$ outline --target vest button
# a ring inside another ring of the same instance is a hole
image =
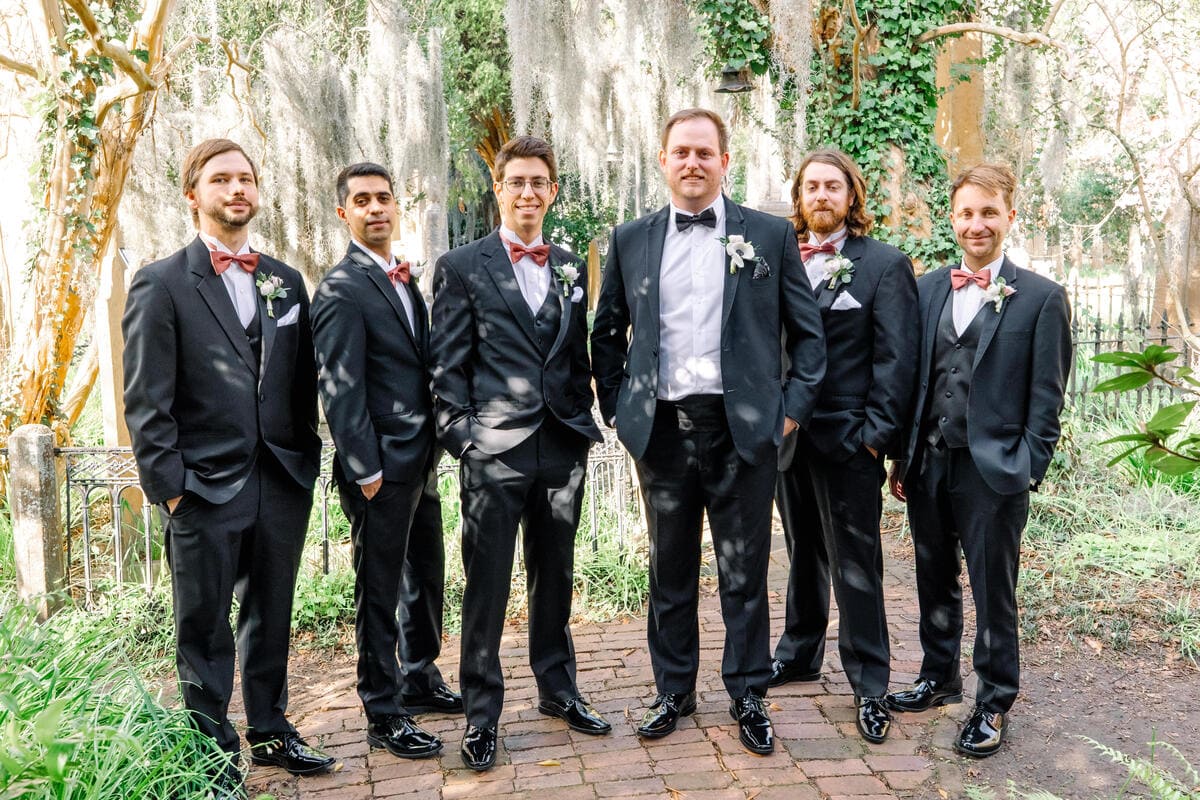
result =
[[[940,420],[943,424],[944,423],[948,422],[948,417],[944,416],[942,416]]]
[[[946,398],[950,398],[953,396],[952,393],[953,392],[948,391],[944,393]]]
[[[960,342],[955,344],[955,349],[957,350],[961,350],[963,346]]]
[[[957,374],[960,370],[956,367],[954,367],[950,370],[951,374]]]

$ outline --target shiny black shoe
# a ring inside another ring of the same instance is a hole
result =
[[[772,672],[768,682],[768,687],[775,687],[794,682],[813,682],[818,681],[823,677],[820,671],[813,672],[795,662],[789,663],[775,658],[772,662]]]
[[[755,754],[764,755],[772,753],[774,749],[774,738],[772,725],[762,698],[752,693],[731,701],[730,714],[737,721],[739,728],[739,738],[744,747]]]
[[[381,748],[400,758],[415,759],[427,758],[438,754],[442,749],[443,743],[437,736],[419,727],[410,715],[389,715],[376,718],[368,725],[367,738],[370,748]]]
[[[990,712],[981,705],[976,705],[972,714],[964,726],[954,745],[958,752],[976,758],[984,758],[994,754],[1000,750],[1005,737],[1007,727],[1006,714],[999,712]]]
[[[328,771],[336,764],[336,759],[307,744],[295,731],[280,735],[274,739],[250,744],[250,755],[252,763],[256,765],[281,767],[293,775],[310,775]]]
[[[430,713],[461,713],[464,708],[461,695],[453,691],[445,684],[441,684],[433,688],[428,694],[414,696],[402,695],[400,700],[408,713],[412,715]]]
[[[961,683],[953,684],[945,684],[920,677],[909,689],[887,694],[886,699],[887,706],[895,711],[908,712],[920,712],[936,706],[960,703],[962,699],[962,690]]]
[[[675,731],[680,717],[692,715],[696,709],[696,695],[693,691],[685,693],[660,693],[645,713],[639,726],[636,731],[638,735],[644,738],[661,738]]]
[[[497,752],[497,727],[479,727],[469,724],[461,742],[460,752],[465,765],[474,771],[486,771],[494,765]]]
[[[857,711],[856,718],[856,726],[859,733],[866,741],[877,744],[883,742],[887,736],[892,718],[887,708],[884,697],[855,697]]]
[[[612,729],[610,724],[592,707],[582,697],[578,696],[565,702],[561,702],[551,699],[543,699],[539,701],[538,710],[541,714],[564,719],[571,729],[590,735],[601,735],[609,733]]]

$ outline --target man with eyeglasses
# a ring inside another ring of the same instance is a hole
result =
[[[468,724],[460,747],[465,766],[480,772],[495,764],[505,684],[499,656],[518,526],[522,526],[529,601],[529,659],[538,686],[539,712],[564,719],[570,728],[586,734],[607,734],[612,726],[579,695],[569,623],[572,596],[574,541],[579,519],[588,448],[602,437],[590,413],[593,401],[587,345],[586,266],[570,252],[543,240],[542,222],[558,191],[555,153],[545,141],[524,135],[507,143],[496,157],[493,189],[502,215],[499,230],[442,256],[435,266],[432,317],[433,391],[438,437],[445,448],[460,459],[465,582],[462,617],[460,681]]]

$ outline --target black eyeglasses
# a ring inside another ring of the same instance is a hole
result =
[[[547,191],[554,183],[549,178],[537,177],[530,179],[505,179],[502,183],[509,193],[520,194],[523,192],[526,185],[530,186],[534,191],[539,193]]]

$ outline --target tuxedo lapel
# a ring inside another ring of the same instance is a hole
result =
[[[277,327],[277,318],[268,312],[266,300],[259,291],[255,291],[261,330],[261,362],[258,370],[260,385],[271,355]],[[266,264],[260,257],[259,270]],[[272,309],[278,309],[278,303],[273,300]],[[259,276],[256,274],[256,283]],[[292,298],[297,302],[298,298]]]
[[[741,272],[746,269],[754,270],[752,265],[744,265],[743,269],[731,270],[730,257],[727,251],[724,256],[724,279],[721,324],[722,332],[729,318],[738,286]],[[736,235],[746,237],[745,220],[740,206],[723,196],[725,207],[725,233],[726,239]]]
[[[568,332],[572,313],[575,303],[570,302],[569,294],[571,290],[570,286],[564,288],[557,274],[552,272],[552,277],[549,291],[554,293],[560,309],[559,327],[556,338],[546,357],[547,363],[552,358],[562,344]],[[554,266],[552,263],[548,268],[553,270]]]
[[[1013,294],[1003,301],[998,312],[992,307],[992,303],[988,302],[983,306],[984,316],[980,338],[974,361],[974,368],[977,368],[984,353],[990,344],[997,329],[1012,301],[1016,298],[1018,294]],[[1016,289],[1015,283],[1017,278],[1015,265],[1005,256],[997,277],[1001,277],[1005,280],[1006,285]]]
[[[381,293],[393,309],[400,321],[400,326],[411,342],[417,347],[415,332],[411,330],[405,310],[395,288],[383,268],[366,253],[353,244],[348,247],[347,255]]]
[[[650,218],[645,228],[646,276],[646,295],[650,317],[657,320],[660,316],[660,288],[662,262],[667,226],[670,221],[670,207],[666,206]]]
[[[489,275],[508,306],[519,326],[523,330],[530,342],[536,346],[533,315],[521,292],[514,273],[511,261],[497,231],[491,234],[481,245],[482,266],[485,272]]]
[[[422,295],[414,279],[408,285],[409,294],[413,304],[414,314],[414,319],[416,326],[414,333],[419,348],[422,353],[427,352],[429,332],[428,310]]]
[[[198,278],[196,288],[239,356],[252,372],[257,372],[258,368],[245,331],[238,318],[235,308],[222,279],[213,270],[208,248],[198,236],[186,251],[189,270]]]
[[[937,336],[937,328],[947,302],[951,302],[950,268],[944,268],[938,276],[938,280],[930,294],[929,306],[925,319],[925,328],[922,343],[922,364],[932,364],[934,344]]]

